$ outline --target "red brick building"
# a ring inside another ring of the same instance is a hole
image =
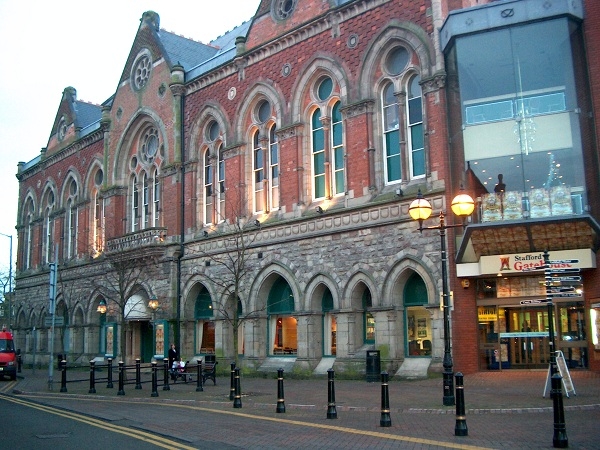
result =
[[[162,30],[157,12],[145,12],[115,93],[99,107],[78,101],[74,88],[64,90],[46,149],[36,158],[20,165],[19,240],[15,301],[20,307],[14,329],[21,348],[44,355],[58,352],[83,363],[95,357],[162,359],[171,342],[190,360],[213,354],[261,371],[279,367],[319,373],[331,367],[351,373],[364,371],[366,352],[378,350],[382,368],[407,377],[440,369],[451,342],[455,369],[464,372],[548,367],[551,332],[572,368],[600,370],[596,319],[600,306],[595,293],[598,184],[594,70],[599,55],[590,24],[599,12],[586,2],[524,0],[514,1],[261,0],[253,18],[207,45]],[[537,261],[545,249],[553,260],[579,260],[584,293],[557,299],[551,307],[556,319],[552,332],[541,274],[515,269],[515,261]],[[463,187],[476,201],[476,210],[465,227],[447,230],[448,276],[445,284],[439,229],[420,232],[408,209],[420,193],[431,202],[434,215],[422,227],[439,225],[437,214],[444,210],[448,226],[458,224],[448,205]],[[48,280],[54,262],[58,264],[55,308],[61,324],[50,349]],[[541,52],[536,26],[544,33],[564,35],[559,44]],[[535,78],[529,62],[546,63],[547,76]],[[518,75],[510,87],[500,84],[501,69]],[[488,50],[497,37],[505,39],[497,58]],[[541,54],[566,56],[553,68]],[[504,173],[505,189],[495,189],[497,173]],[[503,273],[495,264],[508,258],[510,268]]]

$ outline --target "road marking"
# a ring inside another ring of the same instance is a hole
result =
[[[3,393],[7,394],[11,392],[18,383],[20,381],[16,380],[11,380],[11,381],[4,385],[0,388],[0,392]]]
[[[199,406],[181,404],[161,403],[151,403],[156,406],[179,408],[218,414],[271,422],[282,423],[290,425],[321,429],[351,434],[365,435],[378,438],[447,448],[469,450],[492,450],[491,448],[455,443],[398,435],[389,434],[381,432],[357,429],[346,427],[280,418],[276,418],[233,411],[213,409]],[[72,400],[135,404],[140,405],[139,401],[116,400],[92,398],[68,398]],[[51,398],[60,399],[66,399],[58,396]],[[39,398],[49,398],[46,396],[39,396]],[[31,395],[26,396],[30,398],[37,396]],[[181,448],[190,448],[181,446]]]
[[[169,439],[156,434],[108,423],[103,420],[56,408],[51,406],[39,404],[15,397],[1,395],[0,399],[45,412],[80,422],[103,429],[128,436],[163,448],[170,449],[197,450],[196,447],[188,446],[180,443],[176,443]]]

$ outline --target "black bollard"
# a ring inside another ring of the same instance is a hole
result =
[[[234,376],[235,392],[233,406],[235,408],[242,408],[241,394],[240,375],[240,370],[239,368],[235,368],[234,373],[235,371]]]
[[[152,366],[152,390],[151,397],[157,397],[159,396],[157,388],[157,364],[154,360],[151,364]]]
[[[391,427],[391,419],[389,403],[389,386],[388,384],[389,376],[387,372],[383,371],[381,374],[381,384],[382,382],[381,391],[381,408],[380,427]]]
[[[63,359],[60,363],[60,367],[62,372],[61,375],[61,385],[60,392],[67,392],[66,381],[67,383],[67,364],[66,360]]]
[[[202,360],[198,358],[197,365],[197,383],[196,392],[202,392],[203,390],[202,366]]]
[[[136,360],[136,380],[135,389],[142,389],[141,378],[141,361],[138,357]]]
[[[456,391],[456,413],[455,436],[468,436],[468,429],[466,421],[465,407],[464,392],[464,382],[463,384],[464,377],[462,373],[458,372],[455,376],[456,382],[455,393]]]
[[[230,401],[234,400],[235,396],[235,371],[236,363],[231,361],[230,385],[230,392],[229,399]]]
[[[113,376],[112,369],[112,362],[113,362],[112,358],[108,358],[107,367],[107,383],[106,388],[113,388],[113,381],[112,374]]]
[[[553,448],[568,448],[568,440],[564,415],[563,399],[562,392],[562,378],[559,373],[555,373],[551,379],[551,385],[552,389],[551,393],[553,401],[554,420]]]
[[[284,369],[279,367],[278,372],[277,401],[276,413],[285,413],[284,390],[283,377]]]
[[[328,402],[327,419],[337,419],[337,413],[335,399],[334,373],[334,371],[331,367],[328,371]]]
[[[90,376],[89,380],[90,382],[90,386],[88,392],[88,393],[93,394],[91,393],[96,393],[95,384],[95,363],[92,359],[92,361],[90,361]]]
[[[169,376],[168,359],[163,359],[163,391],[168,391],[170,390],[169,381]]]
[[[124,363],[123,361],[119,361],[118,365],[119,375],[119,381],[118,379],[119,386],[117,395],[125,395],[124,386]]]

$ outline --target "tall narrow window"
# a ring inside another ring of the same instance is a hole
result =
[[[333,195],[342,194],[345,192],[345,157],[343,143],[343,128],[342,115],[340,111],[340,102],[337,102],[334,106],[332,111],[331,132],[333,163]]]
[[[311,121],[312,129],[312,154],[313,176],[313,193],[315,199],[320,199],[325,198],[326,194],[325,169],[325,164],[326,160],[325,155],[325,142],[324,131],[321,119],[321,110],[319,108],[313,112]]]
[[[225,165],[222,148],[219,145],[218,154],[218,212],[219,216],[218,219],[220,223],[226,219],[225,202]]]
[[[137,231],[139,228],[140,215],[139,194],[139,190],[137,182],[137,179],[134,175],[131,182],[132,183],[131,194],[131,231]]]
[[[150,201],[149,196],[150,196],[148,175],[144,172],[143,177],[142,193],[143,197],[143,224],[142,228],[144,229],[148,228],[149,224],[150,217],[149,202]]]
[[[98,190],[94,194],[94,236],[94,247],[96,252],[101,252],[103,248],[104,232],[104,204],[100,196]]]
[[[401,180],[401,154],[400,143],[399,112],[398,103],[394,91],[393,83],[389,83],[384,89],[382,95],[383,116],[384,146],[384,159],[385,183],[391,183]]]
[[[93,229],[92,237],[93,241],[93,248],[97,254],[103,250],[104,242],[104,230],[105,226],[104,221],[104,203],[100,194],[100,190],[103,182],[103,171],[99,168],[94,175],[94,186],[92,191],[94,206],[92,223]]]
[[[33,203],[30,198],[25,209],[26,213],[25,220],[25,229],[26,237],[25,235],[24,258],[24,262],[23,267],[27,269],[31,268],[32,252],[33,226],[34,208]]]
[[[69,199],[67,209],[68,209],[67,232],[67,258],[75,258],[77,254],[77,237],[78,213],[77,208],[73,199]]]
[[[52,261],[53,233],[53,221],[51,217],[52,210],[50,206],[45,209],[44,222],[44,242],[43,263],[47,264]]]
[[[213,169],[211,164],[210,151],[206,150],[204,154],[204,224],[213,224]]]
[[[279,208],[279,147],[276,132],[276,126],[274,125],[270,127],[269,137],[270,135],[269,143],[270,155],[269,162],[270,188],[269,196],[270,208],[271,210]]]
[[[153,226],[157,228],[160,224],[160,184],[158,171],[154,171],[153,195]]]
[[[408,118],[408,142],[411,172],[411,177],[418,177],[425,175],[425,161],[424,144],[423,121],[422,92],[419,82],[421,77],[415,76],[410,81],[408,88],[407,116]]]
[[[78,211],[77,202],[78,186],[74,179],[71,179],[69,183],[69,197],[67,201],[67,211],[66,238],[66,258],[75,258],[77,255],[78,220]]]
[[[263,192],[265,175],[264,174],[264,151],[261,145],[259,137],[259,132],[258,130],[254,132],[253,141],[253,169],[254,177],[253,175],[254,197],[254,212],[261,212],[265,211],[265,207],[263,199]]]

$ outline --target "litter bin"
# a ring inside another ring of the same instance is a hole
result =
[[[380,379],[381,368],[380,359],[380,350],[368,350],[366,354],[366,382],[378,382]]]

